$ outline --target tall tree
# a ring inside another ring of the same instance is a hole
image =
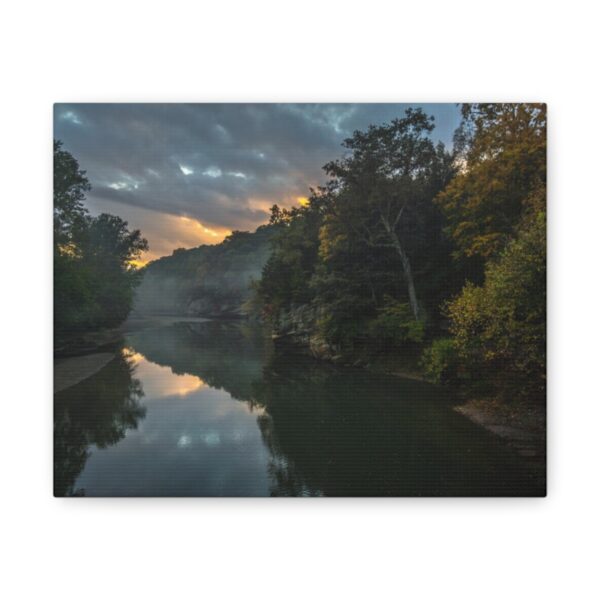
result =
[[[85,193],[91,189],[88,179],[75,158],[63,148],[61,141],[54,141],[54,284],[55,330],[59,336],[78,330],[118,325],[126,318],[131,308],[134,288],[139,283],[139,272],[132,267],[131,261],[140,257],[142,252],[148,249],[148,243],[141,235],[139,230],[130,231],[126,222],[116,216],[104,214],[94,218],[90,216],[84,205]]]
[[[463,120],[455,136],[460,172],[440,195],[437,200],[447,220],[447,232],[457,247],[457,256],[487,258],[496,256],[516,233],[516,229],[525,213],[534,214],[544,207],[546,168],[546,106],[542,104],[497,104],[465,104],[462,108]]]
[[[62,149],[62,142],[54,139],[54,235],[55,251],[62,252],[69,251],[69,246],[74,243],[77,235],[85,226],[88,214],[83,204],[85,193],[90,190],[91,186],[85,172],[79,168],[78,161],[68,152]]]
[[[428,222],[436,210],[432,200],[449,180],[453,172],[451,157],[441,145],[435,146],[428,135],[433,129],[433,119],[419,109],[407,109],[405,117],[380,126],[370,126],[366,132],[356,131],[343,145],[352,152],[346,157],[329,163],[323,168],[332,178],[327,190],[332,214],[370,248],[391,248],[400,259],[412,314],[416,320],[422,317],[414,279],[411,251],[425,239]]]

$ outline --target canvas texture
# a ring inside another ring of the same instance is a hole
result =
[[[541,103],[401,104],[197,104],[55,104],[54,112],[54,495],[58,497],[250,497],[360,497],[546,496],[546,105]]]

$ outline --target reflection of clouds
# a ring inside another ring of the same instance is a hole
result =
[[[214,430],[210,432],[206,433],[201,436],[202,441],[208,446],[215,446],[220,444],[221,440],[220,434]]]
[[[218,352],[202,358],[200,348],[188,345],[180,327],[164,326],[154,327],[125,334],[126,346],[122,351],[122,357],[145,392],[140,402],[146,412],[145,418],[114,446],[90,449],[90,457],[77,483],[77,488],[85,488],[87,495],[148,496],[201,496],[268,495],[270,490],[269,451],[265,446],[256,419],[265,409],[252,405],[250,387],[245,378],[260,376],[260,362],[248,362],[248,357],[241,352],[236,355],[235,369],[226,363],[229,355]],[[238,400],[224,386],[230,382],[249,393],[239,393],[249,401]]]
[[[130,347],[123,350],[123,355],[133,369],[145,392],[142,402],[147,416],[116,445],[105,448],[95,448],[77,484],[89,495],[197,496],[268,495],[270,490],[269,451],[263,440],[255,418],[265,410],[233,398],[226,389],[213,387],[199,377],[174,374],[170,366],[161,366],[152,362],[135,348],[136,335],[132,334]],[[163,338],[162,329],[158,328],[154,331],[157,345]]]
[[[188,434],[181,434],[178,438],[177,443],[177,447],[182,449],[189,448],[198,443],[198,442],[207,446],[211,447],[219,445],[221,442],[221,435],[216,431],[211,431],[207,432],[201,433],[195,437]]]
[[[190,436],[186,435],[181,435],[178,440],[177,445],[179,448],[185,448],[190,446],[191,444],[191,440]]]
[[[182,375],[174,374],[170,368],[161,366],[149,361],[141,354],[136,352],[131,349],[125,349],[123,352],[124,356],[135,366],[135,371],[136,377],[142,380],[145,394],[148,398],[163,398],[173,396],[186,396],[200,389],[206,385],[199,377],[186,374]]]

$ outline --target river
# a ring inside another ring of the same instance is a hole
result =
[[[262,329],[239,323],[185,321],[151,325],[125,334],[114,359],[93,376],[55,395],[54,482],[56,496],[527,496],[543,494],[543,486],[501,441],[453,410],[454,403],[447,390],[423,382],[334,366],[304,356],[275,350]]]

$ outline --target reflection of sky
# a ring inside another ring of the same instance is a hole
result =
[[[127,352],[135,367],[135,377],[141,381],[144,391],[143,403],[147,408],[147,414],[135,430],[129,430],[124,439],[115,445],[101,450],[94,448],[85,468],[77,482],[77,488],[85,488],[87,495],[167,495],[266,495],[269,489],[268,468],[269,454],[263,443],[256,419],[259,412],[245,403],[233,399],[228,392],[211,388],[196,376],[174,374],[169,367],[163,367],[149,361],[140,354]]]
[[[186,396],[206,385],[199,377],[187,374],[181,375],[177,375],[173,373],[170,367],[161,366],[155,363],[148,361],[143,355],[132,350],[126,350],[125,354],[129,360],[135,365],[135,377],[143,382],[144,391],[146,396],[150,398],[163,398],[175,395],[182,396]]]

